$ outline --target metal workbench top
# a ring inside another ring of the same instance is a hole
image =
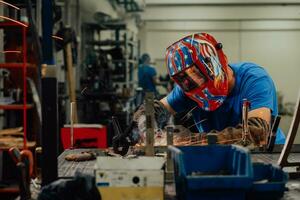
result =
[[[65,156],[72,153],[79,153],[83,151],[92,151],[100,155],[104,155],[101,150],[95,149],[74,149],[72,150],[67,150],[62,153],[58,158],[58,176],[61,178],[70,178],[74,176],[76,171],[80,171],[82,173],[92,175],[94,174],[94,168],[96,160],[87,161],[81,162],[66,161]],[[281,199],[288,200],[298,200],[300,196],[300,179],[295,180],[289,180],[287,186],[289,189],[289,191],[285,193],[284,197]],[[263,153],[253,154],[251,157],[254,162],[260,162],[267,163],[276,164],[280,154],[278,153],[269,154]],[[166,185],[165,189],[166,193],[166,199],[175,199],[175,185],[172,183]],[[300,161],[300,153],[292,153],[288,159]]]

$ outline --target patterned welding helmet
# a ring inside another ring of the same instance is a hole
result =
[[[189,35],[169,46],[166,51],[166,63],[170,77],[179,85],[186,95],[197,103],[203,109],[207,111],[214,111],[223,103],[228,94],[228,82],[227,71],[228,65],[226,57],[222,49],[222,44],[217,42],[212,36],[206,33],[199,33],[197,34]]]

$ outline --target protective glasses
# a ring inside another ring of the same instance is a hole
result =
[[[189,67],[179,72],[172,76],[172,77],[179,86],[186,92],[188,92],[192,90],[198,88],[206,86],[203,84],[206,82],[206,78],[196,66],[195,64],[194,64]]]

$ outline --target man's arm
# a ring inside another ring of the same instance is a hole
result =
[[[270,130],[271,118],[271,112],[270,108],[264,107],[260,107],[253,110],[249,111],[248,116],[248,125],[251,137],[246,144],[242,143],[243,142],[241,139],[243,136],[242,130],[243,132],[242,124],[239,124],[235,127],[228,127],[224,129],[221,131],[217,132],[217,139],[219,143],[228,144],[234,143],[238,144],[245,145],[253,144],[259,146],[262,144],[265,144],[266,137]]]
[[[267,125],[270,125],[271,119],[271,111],[270,109],[265,107],[260,107],[262,108],[259,108],[249,111],[248,118],[253,118],[255,117],[260,118],[264,120],[269,124]]]
[[[167,96],[163,98],[160,100],[160,101],[167,110],[173,115],[177,114],[176,113],[172,107],[170,105],[167,100]]]

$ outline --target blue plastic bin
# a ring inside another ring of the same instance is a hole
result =
[[[288,180],[288,174],[278,167],[270,164],[258,163],[253,163],[253,185],[247,196],[249,200],[256,199],[266,200],[275,199],[280,199],[283,195],[286,190],[285,186]]]
[[[238,146],[230,145],[209,145],[207,146],[201,146],[169,147],[169,149],[172,153],[174,164],[174,173],[177,198],[181,200],[200,200],[207,199],[238,200],[246,198],[246,192],[250,189],[252,184],[253,172],[250,155],[247,149]]]

